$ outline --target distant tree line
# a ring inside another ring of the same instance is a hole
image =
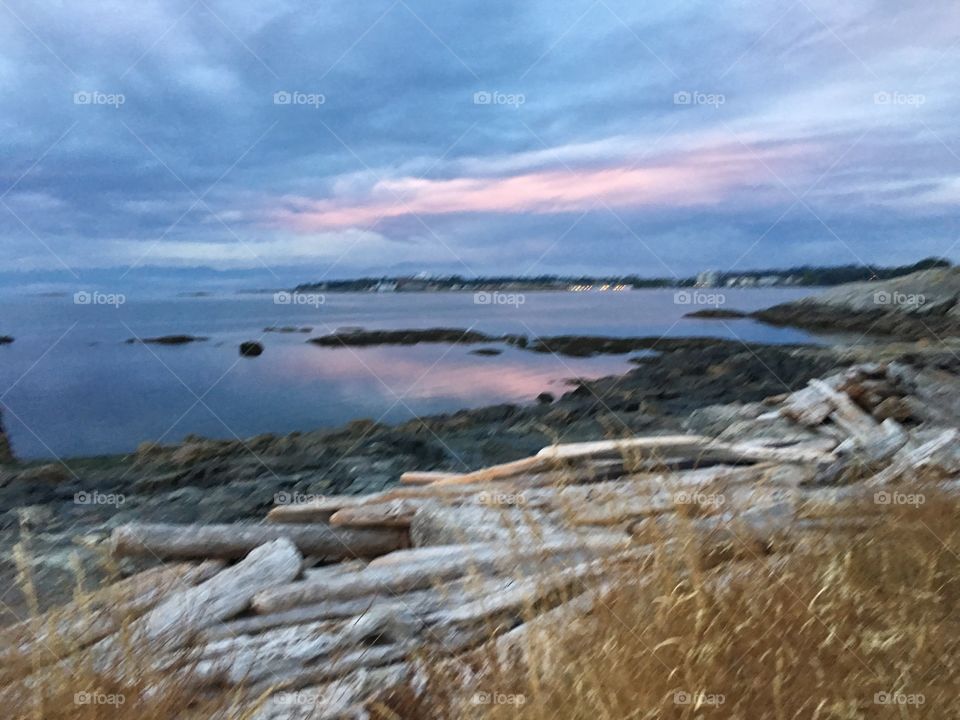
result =
[[[695,285],[696,277],[678,278],[668,277],[646,278],[635,275],[611,276],[566,276],[545,274],[536,276],[493,276],[468,278],[458,275],[427,277],[369,277],[301,284],[295,288],[296,292],[326,291],[335,292],[368,292],[398,283],[397,290],[412,289],[443,291],[456,289],[468,291],[490,290],[506,288],[541,289],[565,289],[572,286],[625,286],[633,288],[679,287]],[[765,278],[776,277],[785,282],[789,279],[791,285],[810,286],[827,286],[853,282],[890,279],[922,270],[951,267],[951,262],[942,258],[927,258],[911,265],[882,268],[855,264],[826,267],[807,265],[780,269],[717,273],[720,284],[732,278]]]

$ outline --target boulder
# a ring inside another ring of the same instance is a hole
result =
[[[28,468],[21,472],[16,478],[22,482],[34,482],[57,483],[69,481],[73,476],[69,469],[64,465],[60,463],[50,463]]]
[[[248,341],[240,344],[239,349],[240,355],[244,357],[259,357],[263,352],[264,348],[261,343],[254,341]]]

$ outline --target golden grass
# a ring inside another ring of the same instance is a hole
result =
[[[926,502],[920,506],[890,506],[877,526],[858,534],[844,533],[809,538],[785,555],[762,557],[747,547],[745,560],[704,570],[691,554],[660,559],[642,578],[625,574],[586,619],[538,630],[525,640],[523,662],[502,663],[490,652],[473,654],[471,668],[477,675],[468,687],[461,686],[462,667],[435,664],[427,698],[413,706],[400,696],[386,702],[380,717],[496,718],[612,720],[666,718],[777,719],[960,718],[960,527],[957,523],[960,501],[926,492]],[[849,508],[849,516],[860,517],[871,508]]]
[[[371,712],[372,718],[522,718],[532,720],[579,719],[590,720],[723,718],[749,720],[850,720],[872,718],[959,718],[960,712],[960,532],[958,499],[918,488],[926,496],[923,505],[884,506],[877,524],[861,532],[838,531],[801,537],[790,551],[766,556],[752,543],[735,550],[736,561],[705,567],[696,536],[683,530],[684,517],[650,568],[619,569],[613,587],[585,618],[538,627],[517,645],[523,651],[506,662],[487,645],[466,655],[467,668],[435,658],[427,664],[427,693],[415,699],[410,692],[385,692]],[[122,687],[106,682],[85,663],[69,668],[36,661],[33,685],[3,690],[0,716],[48,720],[120,718],[243,718],[235,694],[208,697],[167,682],[139,648],[129,648],[131,664],[143,670]],[[878,517],[877,506],[847,509],[849,518]],[[101,699],[123,695],[124,704],[82,703],[83,698]]]

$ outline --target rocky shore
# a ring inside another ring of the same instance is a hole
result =
[[[814,296],[753,313],[751,317],[770,324],[795,326],[817,331],[848,331],[864,335],[893,337],[902,339],[935,341],[960,334],[960,268],[937,268],[882,282],[850,284],[836,287]]]
[[[71,592],[75,579],[75,553],[93,583],[102,564],[98,547],[115,528],[127,522],[232,523],[260,518],[277,504],[325,496],[373,493],[394,485],[406,470],[464,472],[525,457],[550,444],[686,431],[715,436],[729,429],[740,409],[802,388],[809,382],[861,362],[895,361],[950,377],[960,376],[960,360],[951,343],[917,341],[912,332],[896,332],[882,342],[833,346],[772,346],[706,338],[669,339],[562,336],[531,342],[517,336],[496,337],[445,329],[420,331],[351,331],[309,340],[318,344],[448,342],[509,343],[533,351],[581,355],[636,352],[635,368],[621,376],[588,381],[571,380],[570,390],[557,397],[532,398],[524,405],[505,404],[416,419],[393,426],[360,419],[338,429],[254,437],[238,442],[191,437],[176,445],[145,444],[129,456],[68,460],[62,464],[14,464],[4,437],[0,436],[0,584],[14,586],[19,571],[13,547],[23,541],[42,602],[55,603]],[[943,329],[957,319],[958,272],[933,270],[893,281],[836,288],[814,299],[768,310],[770,320],[791,318],[805,327],[867,331],[863,324],[880,312],[889,320],[869,329],[910,329],[920,325]],[[869,304],[877,292],[924,294],[925,314],[904,303],[878,309]],[[912,410],[891,401],[882,411],[908,423]],[[12,614],[23,611],[25,599],[14,589],[4,599]]]

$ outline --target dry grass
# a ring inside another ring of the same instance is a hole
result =
[[[467,657],[469,669],[437,659],[427,664],[427,693],[415,701],[409,692],[384,692],[371,716],[381,718],[498,718],[616,720],[627,718],[716,718],[761,719],[960,718],[960,530],[957,499],[921,490],[927,497],[923,506],[886,506],[877,525],[865,531],[806,536],[788,553],[765,555],[752,543],[738,549],[737,561],[705,568],[695,535],[679,529],[649,569],[620,570],[615,585],[585,618],[539,626],[521,640],[507,663],[487,645]],[[8,686],[1,694],[4,717],[50,720],[121,718],[242,718],[235,695],[205,697],[168,683],[138,648],[128,648],[130,665],[142,669],[123,688],[107,683],[85,663],[69,667],[37,662],[32,686]],[[122,705],[77,703],[83,692],[125,697]],[[849,517],[877,516],[877,507],[849,508]]]
[[[462,668],[439,663],[432,668],[429,698],[413,707],[399,696],[387,701],[381,717],[494,718],[617,720],[628,718],[856,719],[863,718],[960,718],[960,526],[956,525],[960,501],[927,493],[924,506],[889,507],[879,525],[863,533],[812,537],[782,556],[761,557],[748,548],[746,560],[705,571],[692,556],[663,558],[642,578],[625,576],[586,619],[538,630],[524,641],[524,661],[504,663],[491,651],[473,655],[474,680],[464,688]],[[877,510],[873,507],[849,510],[852,518]]]

